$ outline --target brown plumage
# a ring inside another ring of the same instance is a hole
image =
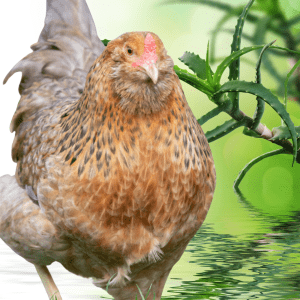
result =
[[[167,54],[162,42],[156,34],[148,32],[138,32],[126,33],[109,43],[102,53],[104,47],[98,38],[88,8],[83,0],[61,1],[59,14],[56,8],[58,0],[48,0],[46,24],[38,43],[32,46],[34,52],[23,59],[8,75],[5,81],[16,71],[22,71],[23,75],[20,87],[21,99],[11,123],[11,130],[16,132],[12,150],[13,159],[17,164],[16,177],[2,177],[0,199],[0,236],[13,250],[35,265],[40,275],[47,274],[46,265],[58,260],[68,271],[86,277],[93,277],[96,285],[104,288],[112,276],[108,291],[116,299],[133,299],[139,294],[136,285],[146,294],[152,284],[149,299],[160,299],[167,276],[204,220],[210,205],[215,187],[215,169],[210,149],[204,134],[187,103],[179,80],[173,69],[173,61]],[[151,58],[145,64],[146,40],[151,39],[153,45]],[[63,11],[75,6],[74,18],[64,17]],[[55,291],[55,283],[45,286],[50,298]]]

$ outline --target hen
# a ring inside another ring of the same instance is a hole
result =
[[[22,71],[22,78],[19,89],[21,98],[11,123],[11,130],[16,132],[11,154],[17,165],[15,177],[3,176],[0,183],[0,237],[18,254],[35,265],[50,298],[54,295],[61,297],[46,266],[57,260],[70,272],[86,277],[93,277],[95,285],[104,288],[109,285],[108,292],[117,299],[141,299],[137,285],[145,297],[148,290],[150,299],[160,299],[167,276],[204,220],[210,205],[215,187],[215,168],[209,145],[201,128],[188,106],[179,80],[173,69],[173,61],[167,54],[162,42],[156,34],[149,32],[138,32],[126,33],[104,46],[97,36],[92,18],[84,0],[48,0],[45,26],[37,43],[32,46],[33,52],[20,61],[8,74],[3,83],[15,72]]]

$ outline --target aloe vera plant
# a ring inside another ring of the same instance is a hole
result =
[[[243,37],[243,27],[247,17],[253,20],[257,20],[257,18],[249,12],[255,0],[250,0],[246,6],[242,9],[233,34],[233,41],[231,45],[231,51],[230,55],[224,58],[217,67],[215,72],[211,69],[209,58],[209,48],[205,59],[200,58],[197,54],[186,52],[179,58],[193,73],[175,66],[174,69],[179,78],[205,94],[217,107],[212,110],[198,120],[201,125],[210,120],[222,112],[226,113],[232,118],[223,124],[206,133],[207,141],[212,142],[226,135],[242,125],[244,128],[243,134],[249,136],[257,138],[262,138],[280,146],[282,148],[262,155],[250,162],[240,173],[234,184],[234,188],[237,189],[242,179],[251,167],[263,159],[272,156],[280,154],[291,154],[293,157],[292,166],[295,162],[300,163],[300,148],[300,126],[296,128],[286,109],[286,100],[284,105],[279,101],[278,97],[262,85],[260,71],[264,54],[271,50],[288,53],[295,56],[300,57],[300,53],[294,49],[274,46],[275,40],[265,45],[257,45],[240,49],[241,41],[241,37]],[[259,51],[259,55],[256,67],[256,81],[241,81],[239,77],[241,65],[240,64],[240,59],[243,55],[253,51]],[[271,106],[280,117],[282,121],[281,126],[272,129],[272,131],[260,122],[264,112],[265,104]],[[239,107],[239,99],[240,93],[246,93],[254,95],[257,101],[256,110],[253,117],[247,116]],[[230,5],[226,5],[216,1],[194,0],[185,2],[195,2],[210,5],[227,11],[231,16],[241,9],[239,8],[232,13]],[[300,63],[300,60],[288,75],[285,81],[285,94],[287,94],[288,86],[287,81]],[[224,72],[229,67],[229,74],[228,81],[221,85],[221,79]],[[258,0],[258,1],[265,9],[269,8],[269,0],[267,5]]]

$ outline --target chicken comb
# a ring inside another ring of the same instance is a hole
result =
[[[136,62],[132,63],[132,66],[135,67],[145,65],[150,65],[154,64],[157,60],[158,59],[156,53],[156,44],[154,39],[150,33],[149,32],[146,36],[144,43],[144,52],[140,59],[139,58]]]

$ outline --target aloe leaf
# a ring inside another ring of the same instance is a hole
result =
[[[253,123],[252,129],[256,129],[260,122],[263,114],[264,113],[265,103],[260,97],[258,97],[256,98],[257,102],[257,106],[253,117],[254,122]],[[256,83],[260,84],[261,82],[261,74],[260,69],[263,55],[265,52],[276,40],[275,40],[264,46],[259,56],[259,58],[256,67]]]
[[[269,25],[271,20],[272,20],[271,16],[265,16],[267,17],[263,17],[257,22],[253,40],[254,45],[255,44],[261,44],[265,43],[265,36],[267,32],[268,25]],[[268,70],[270,75],[279,82],[283,82],[281,75],[278,73],[276,68],[275,68],[270,60],[268,54],[264,55],[264,59],[263,64],[264,62],[264,68]]]
[[[205,135],[209,143],[214,141],[226,135],[239,127],[243,126],[245,125],[245,121],[243,119],[239,121],[233,120],[235,119],[231,119],[221,124],[223,125],[218,126],[212,130],[205,133]]]
[[[253,43],[256,44],[261,44],[265,43],[265,37],[267,30],[268,24],[270,23],[271,19],[271,17],[267,16],[259,19],[257,23],[255,24],[255,28],[253,36]]]
[[[246,63],[250,66],[251,66],[255,68],[256,66],[256,62],[253,62],[252,60],[245,57],[241,57],[241,60]],[[223,57],[219,57],[215,59],[215,62],[221,62],[226,58],[224,55]]]
[[[278,84],[277,89],[277,95],[283,96],[284,87],[283,84],[284,80],[282,76],[274,65],[270,59],[270,55],[268,54],[272,52],[272,48],[271,50],[264,54],[263,63],[264,68],[269,72],[270,76],[271,76],[276,80]],[[256,24],[256,25],[253,42],[255,44],[260,44],[265,43],[265,36],[267,32],[269,25],[274,18],[270,16],[266,16],[261,18],[260,18]],[[277,55],[281,53],[287,54],[286,53],[277,51]],[[258,50],[258,54],[259,56],[259,52]]]
[[[166,0],[168,1],[164,1],[164,3],[188,3],[203,4],[216,8],[226,11],[229,11],[233,9],[233,8],[231,5],[223,3],[223,2],[208,0]]]
[[[238,175],[238,176],[234,182],[233,188],[236,190],[237,190],[239,185],[246,174],[251,168],[253,166],[257,163],[265,158],[280,154],[288,154],[288,152],[284,149],[278,149],[264,154],[254,159],[248,163]]]
[[[265,46],[259,45],[261,46],[256,46],[246,47],[238,51],[233,52],[233,53],[225,58],[217,68],[215,73],[213,77],[213,81],[215,86],[216,86],[219,84],[220,84],[221,77],[223,74],[225,70],[230,64],[241,56],[247,53],[258,49],[261,49]]]
[[[230,55],[225,58],[217,68],[215,73],[213,77],[214,84],[215,86],[219,84],[222,76],[226,68],[235,60],[241,56],[247,53],[256,50],[261,49],[265,46],[264,45],[260,45],[258,46],[246,47],[238,51],[234,52]],[[276,46],[270,46],[270,49],[276,49],[286,51],[290,53],[296,54],[300,55],[300,52],[298,51],[291,50],[287,48]]]
[[[212,87],[213,83],[213,79],[212,75],[213,73],[210,67],[209,62],[209,41],[207,45],[206,62],[206,78],[210,86],[211,85]]]
[[[293,18],[287,21],[286,24],[289,28],[290,27],[300,22],[300,15],[298,15]]]
[[[180,80],[184,81],[192,86],[197,89],[201,91],[210,97],[214,92],[213,88],[208,84],[206,80],[201,79],[195,75],[190,73],[186,70],[179,68],[176,64],[174,67],[174,70],[178,76]]]
[[[221,32],[226,30],[221,29],[224,24],[230,19],[234,17],[239,16],[242,12],[244,8],[244,6],[237,6],[239,7],[234,7],[230,10],[220,19],[216,25],[214,30],[210,33],[212,33],[211,40],[211,52],[210,50],[211,58],[211,63],[213,63],[216,61],[215,54],[215,47],[217,35]],[[256,23],[259,19],[255,16],[250,14],[248,14],[248,18],[247,16],[248,21]],[[234,31],[230,32],[232,35],[236,31],[232,30]],[[253,7],[252,5],[252,10],[255,9],[254,5]],[[250,36],[246,36],[246,38],[250,38]],[[243,36],[244,38],[244,33]]]
[[[243,32],[242,34],[242,38],[249,41],[253,43],[253,36],[252,36],[249,34],[247,34]],[[235,31],[231,29],[226,29],[227,28],[223,29],[219,29],[218,31],[221,32],[228,33],[232,35],[233,35]]]
[[[242,14],[239,16],[233,37],[233,41],[231,45],[231,53],[235,52],[240,50],[241,40],[244,23],[247,17],[248,12],[252,5],[254,1],[255,0],[250,0],[243,10]],[[228,79],[231,81],[232,80],[238,80],[240,76],[240,59],[239,57],[231,63],[229,67],[229,75]],[[233,109],[234,111],[238,111],[239,107],[239,93],[235,92],[229,94],[229,96],[233,103]]]
[[[223,2],[216,1],[210,0],[167,0],[162,3],[159,4],[179,3],[181,4],[184,3],[188,3],[201,4],[209,6],[228,12],[234,12],[236,17],[237,16],[240,15],[241,12],[243,8],[243,6],[241,6],[235,7],[228,4],[226,4]],[[254,15],[253,14],[249,14],[248,16],[248,20],[252,22],[256,22],[258,18]]]
[[[232,16],[239,16],[242,10],[242,7],[238,6],[239,7],[235,7],[225,3],[216,1],[208,0],[167,0],[163,2],[158,5],[177,3],[191,3],[207,5],[224,11],[232,14]],[[272,24],[271,23],[268,29],[272,32],[283,35],[283,33],[282,29]],[[247,20],[252,23],[256,23],[259,19],[256,15],[249,13],[248,12]],[[263,11],[260,7],[261,6],[257,5],[252,7],[252,10]],[[212,41],[212,47],[214,46]],[[213,56],[212,54],[212,58],[214,58]]]
[[[214,30],[210,33],[212,34],[211,39],[211,52],[210,50],[211,58],[211,62],[214,63],[215,61],[215,47],[217,35],[220,33],[220,28],[231,18],[236,16],[236,14],[231,10],[222,17],[217,23]]]
[[[178,59],[190,68],[199,78],[204,80],[207,79],[206,62],[205,60],[199,57],[200,56],[190,52],[188,52],[187,51]],[[212,73],[211,69],[210,70]]]
[[[281,126],[275,127],[272,129],[273,137],[270,139],[274,141],[276,140],[289,139],[291,139],[291,135],[289,130],[287,126],[283,125]],[[297,137],[298,139],[300,136],[300,126],[296,126],[295,129]]]
[[[104,39],[102,40],[101,40],[104,45],[104,46],[108,46],[107,45],[111,40]]]
[[[247,17],[248,12],[254,1],[255,0],[250,0],[248,4],[244,8],[242,13],[238,19],[237,24],[235,28],[235,32],[233,36],[233,41],[231,45],[231,53],[241,50],[240,49],[242,32],[243,30],[244,23]],[[237,59],[232,62],[229,67],[230,70],[228,79],[231,80],[237,80],[239,77],[239,59]]]
[[[288,113],[285,109],[283,105],[278,99],[275,95],[273,95],[270,91],[260,84],[251,82],[239,81],[231,81],[224,84],[213,96],[214,97],[218,98],[220,94],[227,92],[231,92],[233,91],[254,94],[252,95],[258,96],[270,105],[279,115],[283,120],[289,129],[293,143],[293,165],[296,158],[297,152],[296,131],[293,122],[292,122]]]
[[[275,40],[271,42],[264,46],[260,53],[258,61],[256,67],[256,83],[261,83],[261,74],[260,69],[262,61],[262,58],[266,50],[277,41]]]
[[[285,92],[284,97],[284,104],[286,110],[287,107],[287,99],[288,83],[289,79],[300,64],[300,59],[293,67],[289,73],[287,75],[286,79],[284,83]]]
[[[216,107],[210,111],[206,114],[201,117],[201,118],[197,120],[200,125],[203,125],[204,124],[209,120],[216,116],[220,113],[224,111],[224,107],[226,106],[220,105]]]
[[[269,48],[274,49],[276,49],[286,51],[290,53],[291,53],[295,54],[300,55],[300,51],[291,50],[291,49],[283,47],[277,46],[272,46]]]
[[[265,12],[265,14],[270,15],[277,16],[281,13],[280,6],[278,2],[278,0],[257,0],[259,7],[260,5],[261,11]]]

